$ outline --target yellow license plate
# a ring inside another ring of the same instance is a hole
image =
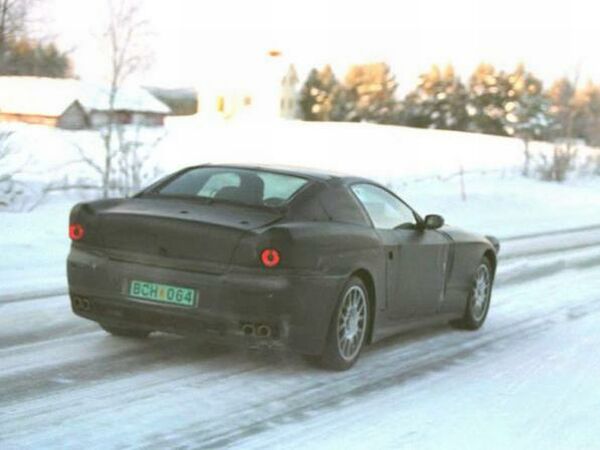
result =
[[[197,291],[193,289],[189,288],[175,286],[155,283],[137,280],[131,280],[129,287],[129,296],[135,298],[187,307],[192,307],[196,306],[197,300]]]

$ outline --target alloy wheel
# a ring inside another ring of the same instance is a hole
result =
[[[360,350],[366,333],[368,308],[365,291],[359,286],[354,285],[349,288],[345,294],[339,311],[337,323],[337,336],[338,350],[341,357],[347,361],[351,361],[356,357]]]

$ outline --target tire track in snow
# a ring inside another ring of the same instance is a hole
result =
[[[387,363],[374,366],[364,367],[367,363],[363,362],[361,370],[347,376],[335,377],[331,384],[323,385],[318,384],[307,390],[306,387],[285,397],[285,406],[275,413],[271,413],[271,400],[264,406],[252,409],[252,419],[240,420],[237,413],[208,422],[197,423],[194,432],[190,433],[189,423],[179,436],[168,440],[161,439],[160,434],[150,437],[149,442],[161,441],[168,446],[191,445],[195,448],[223,448],[234,444],[238,445],[245,439],[278,426],[307,417],[312,417],[323,409],[330,409],[349,401],[354,401],[375,391],[379,392],[420,377],[431,371],[439,371],[482,350],[504,345],[516,338],[520,340],[543,332],[552,326],[563,325],[567,322],[581,319],[593,314],[600,314],[600,297],[582,305],[569,305],[555,308],[535,318],[527,317],[492,332],[483,332],[466,342],[459,341],[451,345],[443,345],[436,350],[431,349],[424,351],[417,342],[409,363],[390,370],[388,362],[394,359],[386,352],[390,347],[408,344],[399,342],[400,338],[395,337],[385,344],[384,353],[376,356]],[[151,443],[144,448],[152,448]]]
[[[44,367],[30,377],[28,382],[55,377],[69,380],[59,368],[71,368],[79,377],[77,384],[66,383],[47,393],[41,384],[32,398],[25,392],[27,383],[21,386],[22,397],[13,398],[10,416],[4,416],[2,428],[18,430],[18,424],[33,417],[37,426],[46,425],[55,429],[60,443],[60,425],[86,403],[86,398],[91,394],[119,402],[125,407],[132,402],[152,401],[156,399],[156,390],[161,389],[170,396],[183,401],[190,387],[195,386],[211,392],[211,384],[220,389],[243,393],[248,374],[273,378],[281,378],[292,373],[293,377],[273,387],[274,391],[267,397],[225,406],[220,415],[209,420],[185,422],[181,430],[174,429],[169,433],[146,433],[146,442],[172,444],[190,443],[195,448],[201,442],[208,447],[212,444],[231,444],[271,427],[316,413],[321,409],[333,407],[341,402],[414,379],[428,370],[439,370],[495,343],[510,342],[512,336],[532,332],[539,333],[554,323],[564,323],[564,317],[552,318],[552,314],[559,314],[558,309],[547,314],[546,320],[534,326],[529,316],[536,311],[534,307],[520,323],[525,327],[510,334],[516,324],[508,323],[502,335],[501,330],[482,341],[478,340],[469,347],[461,348],[465,334],[460,332],[452,332],[445,326],[412,332],[375,345],[373,349],[365,353],[362,363],[349,373],[335,374],[312,371],[297,360],[287,361],[288,367],[283,373],[264,361],[241,361],[226,354],[198,361],[194,350],[185,350],[187,344],[182,344],[180,359],[176,356],[168,362],[167,369],[153,360],[163,362],[163,356],[172,354],[168,347],[157,352],[154,347],[157,342],[139,343],[127,341],[127,351],[124,356],[119,344],[116,353],[105,355],[87,370],[76,367],[89,362],[74,359],[66,365],[59,362],[49,373]],[[576,319],[595,312],[585,303],[578,305],[569,305],[564,316]],[[82,419],[93,423],[95,416],[109,413],[114,404],[109,400],[100,407],[80,415]],[[414,365],[404,366],[401,371],[388,367],[391,361],[404,361],[408,360],[420,361]],[[19,352],[28,351],[32,357],[44,346],[36,345],[18,347]],[[507,315],[505,302],[494,306],[492,311]],[[84,346],[97,340],[99,332],[86,335]],[[106,342],[97,343],[85,358],[95,359],[93,353]],[[46,343],[52,346],[61,345],[65,340],[58,339]],[[36,441],[40,444],[49,442],[41,433]],[[75,391],[75,403],[73,396],[63,397],[64,391]],[[131,385],[126,382],[127,378],[139,380],[140,384]],[[193,373],[210,368],[210,375]],[[575,267],[582,268],[596,263],[592,261]],[[176,402],[164,404],[165,408],[175,407]],[[94,378],[94,370],[100,370],[100,377]],[[530,279],[537,279],[546,276],[545,272]],[[118,370],[114,372],[113,361],[117,362]],[[0,378],[1,390],[7,388]],[[146,362],[138,365],[138,357]],[[14,439],[20,434],[10,434]],[[104,341],[115,341],[107,337]]]

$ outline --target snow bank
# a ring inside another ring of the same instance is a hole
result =
[[[203,120],[193,116],[168,118],[165,129],[144,128],[136,130],[136,139],[143,141],[156,141],[158,135],[164,135],[145,164],[152,173],[167,173],[186,166],[207,163],[240,163],[281,165],[316,168],[337,172],[372,177],[384,183],[392,183],[405,178],[445,176],[461,171],[496,171],[521,167],[524,157],[524,143],[518,139],[452,131],[430,130],[362,123],[331,123],[278,120],[266,121],[242,121],[232,122]],[[28,158],[27,170],[18,176],[24,180],[42,180],[50,182],[66,179],[71,183],[98,179],[98,175],[89,166],[81,162],[81,152],[99,164],[103,156],[102,140],[96,131],[68,131],[40,126],[13,124],[0,124],[0,130],[12,129],[11,145]],[[529,145],[532,153],[549,153],[552,149],[552,144],[534,142]],[[579,150],[583,160],[588,155],[598,151],[585,148]]]
[[[523,159],[523,143],[517,139],[458,132],[420,129],[362,123],[333,123],[288,121],[280,120],[255,122],[249,121],[237,125],[224,122],[204,123],[192,118],[168,118],[169,137],[161,145],[161,154],[156,157],[162,167],[173,169],[192,164],[207,162],[279,164],[318,168],[376,178],[384,182],[406,176],[445,175],[459,171],[461,167],[466,171],[479,170],[492,170],[519,166]],[[533,149],[540,151],[549,149],[549,144],[533,143]]]
[[[391,187],[423,214],[442,213],[450,224],[501,237],[547,230],[561,229],[600,223],[600,178],[585,178],[558,185],[517,176],[522,160],[522,143],[514,139],[454,132],[424,130],[371,124],[311,123],[287,121],[231,123],[219,122],[203,124],[193,117],[169,119],[165,136],[147,164],[158,167],[164,173],[192,164],[227,162],[296,165],[373,177]],[[44,286],[64,286],[65,259],[68,251],[67,226],[69,208],[86,195],[91,199],[95,192],[60,191],[48,196],[35,210],[18,214],[0,211],[0,249],[4,255],[0,263],[0,295],[36,289],[39,279],[44,279]],[[96,132],[68,132],[44,127],[13,124],[12,144],[27,156],[28,163],[18,177],[30,186],[39,186],[56,181],[77,182],[96,179],[97,175],[92,169],[79,161],[79,148],[98,159],[102,154],[102,144]],[[463,179],[467,201],[461,199],[460,177],[453,175],[462,167],[467,172]],[[551,147],[547,144],[534,143],[535,151],[546,151]]]

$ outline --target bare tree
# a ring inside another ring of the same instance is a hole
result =
[[[578,153],[575,143],[575,121],[578,111],[577,99],[578,87],[581,70],[581,63],[575,69],[572,81],[565,78],[561,81],[562,86],[558,86],[554,101],[557,109],[558,121],[556,127],[563,143],[559,145],[554,146],[551,156],[543,154],[539,155],[537,170],[543,180],[561,182],[565,180],[569,172],[574,169],[576,160]]]
[[[12,204],[22,192],[23,188],[20,183],[15,180],[15,176],[21,171],[24,164],[18,164],[13,161],[16,152],[11,145],[10,139],[14,133],[13,131],[6,131],[0,130],[0,206],[8,206]]]
[[[117,105],[119,90],[127,79],[133,74],[146,68],[150,63],[152,55],[147,42],[149,35],[149,23],[143,16],[141,8],[142,2],[138,0],[107,0],[107,4],[109,16],[104,36],[109,48],[110,59],[109,74],[110,83],[108,97],[107,123],[102,132],[104,147],[104,157],[101,165],[102,179],[102,194],[104,198],[109,196],[114,174],[117,169],[115,161],[123,151],[123,140],[118,137]]]
[[[542,179],[548,181],[562,182],[566,180],[567,174],[574,168],[575,160],[577,153],[577,149],[567,144],[563,146],[559,145],[554,147],[551,157],[541,153],[537,169]]]
[[[32,12],[36,7],[40,0],[0,0],[0,57],[6,49],[9,43],[22,37],[30,32],[29,28],[36,20]]]
[[[571,147],[573,143],[574,133],[574,127],[575,119],[577,112],[576,96],[578,88],[581,71],[581,63],[576,68],[572,84],[573,88],[569,101],[568,106],[568,118],[565,130],[564,131],[564,135],[566,139],[566,147],[567,152],[571,152]]]
[[[129,136],[125,136],[125,133],[119,132],[119,142],[120,154],[118,160],[118,170],[116,173],[118,193],[122,196],[128,196],[133,194],[141,189],[143,184],[151,178],[156,178],[159,173],[156,167],[148,167],[151,154],[165,137],[164,133],[158,133],[150,140],[146,133],[143,137],[140,132],[140,127],[135,127]]]
[[[10,40],[15,38],[19,34],[23,32],[26,16],[27,9],[24,0],[0,0],[0,51],[4,51],[6,45]]]

